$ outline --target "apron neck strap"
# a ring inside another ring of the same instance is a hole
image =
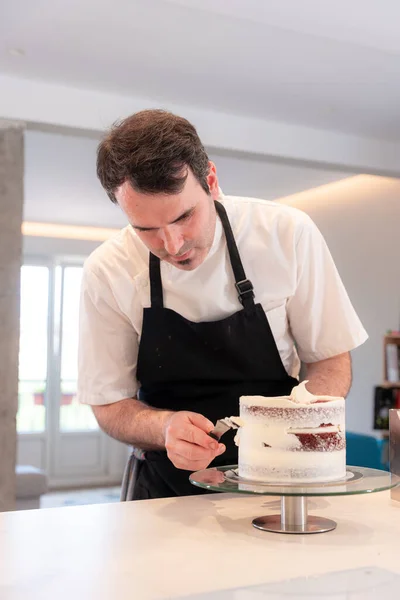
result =
[[[239,300],[243,305],[245,307],[254,305],[254,297],[253,286],[250,280],[246,276],[237,246],[225,207],[218,201],[215,201],[216,209],[224,230],[231,264],[235,280],[235,286],[237,290]]]
[[[149,261],[149,274],[150,284],[151,306],[153,308],[163,308],[163,296],[161,275],[160,264],[160,259],[151,253],[150,252]]]
[[[237,290],[239,299],[242,304],[245,308],[254,305],[254,297],[253,286],[250,280],[247,279],[228,217],[225,207],[219,201],[215,201],[216,210],[223,227],[226,239],[229,256],[235,280],[235,286]],[[163,296],[160,263],[160,259],[150,252],[149,261],[149,272],[150,284],[151,304],[152,308],[163,308]]]

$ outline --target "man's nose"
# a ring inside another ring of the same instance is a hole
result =
[[[184,242],[181,234],[177,228],[172,226],[170,227],[166,227],[163,232],[163,237],[164,247],[167,253],[173,256],[177,255]]]

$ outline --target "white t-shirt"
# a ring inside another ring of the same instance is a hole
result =
[[[265,311],[284,366],[290,376],[298,377],[300,361],[308,363],[319,361],[353,349],[363,343],[368,337],[349,300],[325,242],[317,227],[306,214],[296,209],[270,201],[221,195],[220,200],[226,208],[247,278],[253,283],[256,302],[261,303]],[[149,252],[130,225],[96,249],[85,262],[81,294],[78,393],[79,402],[98,405],[111,403],[135,396],[140,385],[136,378],[137,359],[142,327],[143,308],[150,307]],[[193,271],[182,270],[162,261],[161,272],[165,307],[175,311],[194,322],[219,320],[241,310],[221,222],[217,217],[213,244],[205,261]]]

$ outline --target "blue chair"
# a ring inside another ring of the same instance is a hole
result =
[[[380,439],[370,435],[351,432],[346,432],[346,461],[349,466],[358,466],[379,469],[389,471],[388,456],[388,440]]]

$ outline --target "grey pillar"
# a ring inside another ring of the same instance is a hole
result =
[[[20,272],[22,249],[21,225],[23,216],[24,135],[23,128],[17,124],[0,121],[0,511],[13,510],[15,506],[16,421],[18,394],[18,373],[20,286]]]

